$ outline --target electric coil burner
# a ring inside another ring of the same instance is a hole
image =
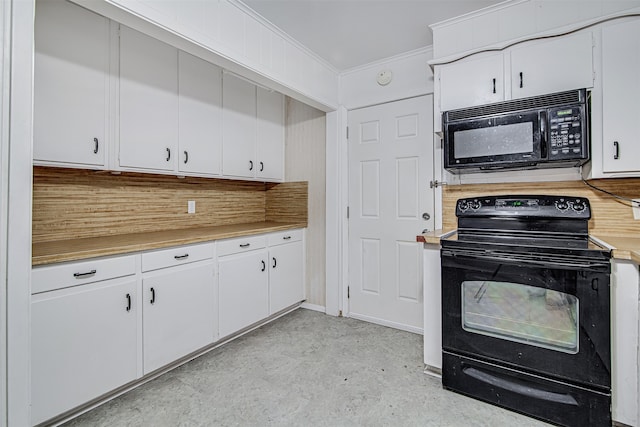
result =
[[[445,388],[552,423],[568,426],[611,426],[610,285],[610,251],[588,239],[588,223],[591,213],[588,198],[573,197],[516,195],[512,196],[492,196],[457,200],[458,233],[441,240],[443,349],[442,383]]]

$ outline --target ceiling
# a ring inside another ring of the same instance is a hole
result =
[[[338,70],[342,71],[433,44],[432,33],[428,25],[502,2],[502,0],[243,0],[245,4],[332,65]]]

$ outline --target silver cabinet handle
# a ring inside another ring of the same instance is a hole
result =
[[[94,138],[93,140],[95,145],[94,148],[94,154],[97,154],[99,149],[99,142],[98,138]]]
[[[131,296],[128,292],[126,295],[127,303],[126,311],[129,312],[131,309]]]
[[[246,243],[238,245],[242,248],[246,248],[250,246],[250,243]]]
[[[167,155],[166,160],[167,162],[170,161],[171,156],[171,152],[170,148],[166,148]]]
[[[156,301],[156,293],[154,288],[152,286],[150,289],[152,296],[150,302],[150,304],[154,304]]]
[[[264,171],[264,164],[263,162],[259,162],[260,164],[260,170],[261,172]]]
[[[616,160],[619,159],[619,142],[617,141],[615,141],[613,142],[614,146],[614,154],[613,158]]]
[[[276,268],[277,264],[277,261],[275,257],[272,257],[273,263],[272,268]]]
[[[291,238],[291,236],[285,236],[284,235],[283,240],[290,240]]]
[[[261,261],[262,266],[261,270],[263,273],[266,269],[266,264],[264,260]]]
[[[97,271],[95,269],[88,272],[80,273],[74,273],[73,275],[76,279],[80,279],[95,275]]]
[[[189,257],[189,254],[188,253],[183,255],[178,255],[174,256],[174,259],[178,260],[185,259]]]
[[[185,157],[184,164],[187,164],[188,162],[188,157],[189,159],[188,153],[189,152],[185,151],[184,152]]]
[[[250,167],[249,165],[249,170],[252,171],[253,169],[253,161],[250,160],[249,163]]]

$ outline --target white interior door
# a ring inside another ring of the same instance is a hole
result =
[[[416,235],[426,228],[433,229],[433,193],[428,184],[433,169],[433,97],[429,95],[351,111],[348,118],[349,128],[349,316],[414,332],[421,332],[423,328],[423,299],[422,244],[416,243]],[[430,218],[425,220],[423,214],[428,214]]]

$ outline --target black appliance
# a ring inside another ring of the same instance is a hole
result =
[[[611,426],[610,288],[610,251],[588,239],[588,223],[591,213],[588,199],[576,197],[514,195],[471,198],[457,200],[458,233],[441,240],[442,294],[443,386],[448,389],[549,422],[566,426]]]
[[[584,164],[589,158],[589,107],[588,92],[584,89],[502,102],[469,108],[443,112],[444,167],[452,173],[456,173],[513,168],[533,168],[578,166]]]

